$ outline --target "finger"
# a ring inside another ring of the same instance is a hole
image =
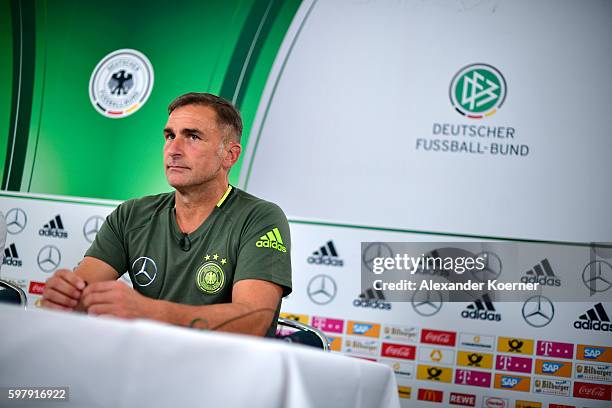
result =
[[[99,304],[91,306],[87,309],[87,313],[93,315],[105,315],[117,317],[114,306],[109,304]]]
[[[55,276],[61,277],[61,278],[69,283],[76,288],[80,290],[84,289],[86,285],[85,281],[78,275],[67,269],[63,269],[56,272]]]
[[[65,307],[61,305],[55,303],[47,299],[43,298],[41,301],[41,305],[43,308],[56,310],[67,311],[73,311],[73,309],[68,307]]]
[[[60,293],[77,301],[81,298],[82,292],[73,286],[73,285],[59,277],[55,277],[48,280],[46,286],[45,284],[45,289],[52,289]]]
[[[84,294],[82,301],[84,307],[88,308],[94,305],[105,304],[114,304],[116,300],[116,296],[115,292],[111,291],[107,291],[105,292],[99,292]]]
[[[53,288],[45,289],[44,295],[44,299],[49,300],[49,301],[61,306],[71,308],[75,307],[78,303],[78,301],[69,297],[58,291]]]
[[[117,281],[103,281],[101,282],[95,282],[90,284],[85,288],[83,292],[83,296],[93,293],[95,293],[111,291],[118,287]]]

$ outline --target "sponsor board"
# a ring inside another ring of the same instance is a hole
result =
[[[548,405],[548,408],[576,408],[576,407],[572,405],[554,404],[552,403]]]
[[[583,363],[576,363],[576,369],[575,378],[578,379],[590,380],[608,382],[612,382],[612,365],[602,365]]]
[[[297,321],[304,324],[309,324],[309,317],[308,315],[289,313],[280,313],[280,317],[285,319]]]
[[[312,318],[312,326],[322,331],[330,333],[335,333],[342,334],[344,326],[344,321],[340,319],[334,319],[322,317],[314,316]]]
[[[612,363],[612,347],[599,346],[587,345],[583,345],[579,344],[577,347],[577,354],[576,358],[582,360],[600,362]]]
[[[484,387],[489,388],[491,384],[492,373],[473,370],[456,369],[455,376],[455,384],[474,386]]]
[[[483,408],[509,408],[509,401],[507,398],[503,398],[492,396],[483,396],[482,407]]]
[[[453,369],[448,367],[444,367],[429,365],[418,365],[417,370],[417,379],[421,380],[430,381],[449,383],[452,381],[452,377]]]
[[[399,385],[398,388],[398,393],[400,398],[406,399],[410,399],[411,397],[411,388],[412,387]]]
[[[411,326],[385,325],[383,328],[383,332],[382,337],[386,340],[398,341],[403,342],[414,343],[418,341],[418,328]]]
[[[537,394],[543,394],[561,396],[569,396],[570,392],[571,384],[570,380],[558,379],[554,379],[540,378],[536,377],[533,382],[533,392]]]
[[[418,391],[418,400],[425,401],[435,402],[439,403],[442,402],[443,398],[443,391],[435,390],[420,388]]]
[[[496,355],[496,370],[505,371],[510,371],[524,373],[531,373],[532,369],[532,359],[524,357],[514,356],[500,355]]]
[[[573,353],[574,345],[570,343],[566,343],[547,341],[541,341],[541,340],[537,342],[536,351],[536,355],[540,356],[558,358],[562,358],[573,359]]]
[[[461,333],[459,339],[458,346],[472,349],[481,350],[494,350],[495,338],[494,336],[466,333]]]
[[[493,355],[489,353],[483,353],[472,351],[467,351],[459,350],[457,356],[457,365],[461,366],[478,368],[489,369],[493,368]]]
[[[421,343],[447,346],[454,347],[456,342],[456,333],[454,332],[433,330],[427,329],[423,329],[421,332]]]
[[[529,377],[511,374],[495,374],[494,386],[496,389],[518,391],[529,392],[531,383]]]
[[[458,405],[472,407],[476,406],[476,395],[470,394],[451,392],[449,399],[449,403],[453,405]]]
[[[408,345],[382,342],[381,351],[381,357],[405,359],[410,360],[415,360],[416,354],[416,347]]]
[[[427,347],[421,346],[419,349],[419,361],[426,362],[432,362],[438,364],[445,364],[452,365],[454,362],[455,351],[448,349],[431,347]]]
[[[540,402],[529,401],[521,400],[516,400],[515,403],[515,408],[542,408],[542,403]]]
[[[497,350],[498,352],[518,354],[531,355],[533,354],[534,346],[534,341],[529,339],[516,338],[506,337],[499,337],[497,344]]]
[[[389,366],[393,369],[395,375],[399,376],[405,379],[413,380],[415,377],[415,368],[413,364],[397,361],[388,361],[384,360],[380,362]]]
[[[535,365],[535,372],[536,374],[552,376],[563,377],[571,378],[572,368],[572,363],[560,361],[546,360],[537,359]]]
[[[42,295],[44,290],[45,284],[44,282],[30,281],[29,286],[28,292],[35,295]]]
[[[374,338],[378,338],[380,335],[380,324],[368,323],[366,322],[348,321],[347,326],[347,335],[354,335],[365,336]]]
[[[329,342],[331,351],[341,352],[342,346],[342,337],[330,336],[326,336]]]
[[[585,383],[576,381],[574,382],[573,395],[575,397],[607,401],[611,401],[612,391],[612,385],[604,384]]]
[[[378,353],[379,342],[377,340],[365,339],[350,339],[346,338],[344,342],[344,352],[348,353],[365,355],[372,356],[376,356]]]

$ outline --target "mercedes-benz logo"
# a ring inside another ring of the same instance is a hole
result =
[[[83,227],[83,234],[85,238],[88,242],[93,243],[96,235],[99,230],[104,222],[104,218],[100,216],[95,215],[87,219]]]
[[[435,315],[442,308],[443,302],[442,294],[438,291],[425,290],[425,291],[415,291],[412,297],[411,302],[413,308],[419,315],[427,317]]]
[[[7,231],[11,234],[17,234],[24,230],[27,224],[27,218],[26,214],[22,209],[18,208],[12,208],[7,212],[6,217]]]
[[[39,252],[37,257],[37,261],[39,266],[42,271],[47,272],[51,272],[55,270],[59,265],[61,261],[61,254],[58,248],[52,245],[45,245]]]
[[[365,248],[362,255],[362,261],[371,271],[373,267],[373,263],[375,258],[388,257],[393,257],[393,252],[391,248],[387,244],[381,243],[375,242],[377,243],[372,243]]]
[[[586,265],[582,273],[582,280],[585,286],[592,292],[605,292],[612,287],[612,265],[606,261],[600,260],[595,260]]]
[[[307,288],[307,294],[312,302],[319,305],[324,305],[330,303],[335,297],[337,293],[337,286],[335,280],[328,275],[320,274],[313,277],[309,282]]]
[[[155,280],[157,273],[157,267],[155,263],[151,258],[145,257],[138,257],[134,262],[132,266],[133,278],[136,284],[142,287],[148,286]]]
[[[553,303],[547,298],[540,295],[535,295],[526,300],[522,308],[522,315],[527,324],[533,327],[540,328],[549,324],[553,319],[555,312]]]
[[[489,280],[493,280],[497,279],[500,275],[502,271],[502,264],[501,260],[498,255],[492,252],[485,251],[478,254],[477,257],[482,257],[485,261],[485,268],[481,270],[474,270],[471,272],[474,277],[481,282],[485,282]]]

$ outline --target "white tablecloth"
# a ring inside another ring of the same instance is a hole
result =
[[[0,386],[70,386],[70,400],[64,404],[53,402],[53,407],[162,407],[166,408],[213,407],[266,407],[351,407],[399,407],[396,381],[392,370],[384,365],[274,340],[220,333],[204,332],[145,321],[129,321],[39,310],[24,311],[10,306],[0,305]]]

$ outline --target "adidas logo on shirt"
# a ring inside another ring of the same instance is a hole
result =
[[[61,238],[68,238],[68,233],[64,229],[63,223],[60,215],[57,215],[42,227],[39,231],[39,235],[43,236]]]
[[[561,283],[559,278],[555,275],[547,259],[543,259],[540,263],[536,265],[530,270],[525,273],[525,276],[521,277],[521,282],[526,283],[538,283],[544,286],[560,286]]]
[[[608,331],[612,332],[612,324],[610,323],[610,319],[607,314],[603,307],[602,303],[597,303],[594,307],[588,310],[583,314],[579,316],[578,320],[574,321],[574,328],[578,329],[599,331],[608,332]]]
[[[19,257],[16,247],[14,243],[12,243],[9,247],[4,250],[4,258],[2,262],[3,265],[13,266],[17,267],[21,267],[22,266],[22,262],[20,258]]]
[[[386,310],[391,310],[391,303],[385,301],[385,297],[383,291],[379,290],[374,290],[373,288],[369,288],[358,296],[359,297],[352,302],[355,307],[360,307],[377,309]]]
[[[319,250],[314,251],[312,255],[307,258],[307,262],[311,264],[319,264],[342,267],[343,265],[343,260],[339,258],[337,251],[334,245],[333,241],[329,240],[324,246],[321,246]]]
[[[498,312],[497,314],[488,294],[484,294],[481,299],[477,299],[472,303],[467,306],[466,310],[462,311],[461,314],[462,317],[468,319],[473,319],[495,321],[501,321],[501,316]]]
[[[275,227],[274,229],[266,233],[266,235],[261,236],[259,240],[256,242],[256,246],[262,248],[260,247],[267,248],[272,248],[277,250],[281,252],[287,252],[286,248],[283,244],[283,241],[278,228]]]

